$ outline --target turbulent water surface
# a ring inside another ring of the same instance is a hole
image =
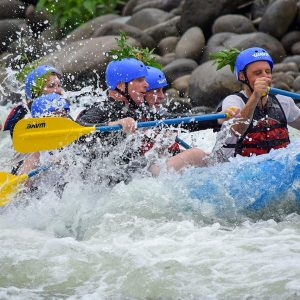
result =
[[[70,179],[60,199],[50,184],[43,186],[44,194],[37,196],[24,194],[16,198],[14,203],[3,209],[0,218],[0,299],[300,299],[300,217],[297,213],[277,215],[273,218],[250,217],[234,211],[231,215],[213,212],[210,207],[197,206],[188,191],[182,188],[182,179],[192,173],[176,174],[164,174],[157,178],[135,175],[128,185],[121,183],[110,189],[92,180],[81,181],[78,165],[64,176]],[[11,138],[5,133],[0,133],[0,159],[1,171],[9,171],[12,164]],[[187,134],[182,136],[209,151],[213,147],[215,135],[209,131],[198,134],[193,141]],[[208,173],[212,182],[228,179],[221,165]],[[2,109],[0,117],[2,122],[7,111]],[[225,201],[221,195],[216,201]],[[41,177],[40,184],[48,179]],[[294,133],[294,140],[299,139]],[[224,176],[220,178],[217,171]]]

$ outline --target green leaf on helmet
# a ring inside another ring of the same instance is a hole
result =
[[[31,90],[33,98],[36,98],[44,94],[44,89],[46,85],[47,80],[49,75],[53,74],[52,73],[51,70],[40,77],[36,78],[34,82],[31,87]]]
[[[16,74],[16,79],[23,83],[26,77],[30,72],[36,68],[37,68],[40,63],[40,59],[29,63],[25,64],[23,68],[18,72]]]
[[[224,49],[226,50],[221,50],[216,52],[210,53],[210,58],[214,60],[214,64],[217,64],[217,70],[219,70],[224,67],[228,65],[229,65],[232,72],[234,72],[234,68],[236,59],[238,55],[239,55],[241,51],[239,49],[235,48],[231,48],[230,50]]]
[[[145,48],[134,47],[128,43],[128,39],[126,33],[120,30],[119,37],[116,39],[119,49],[113,49],[108,52],[108,54],[111,58],[113,60],[120,60],[126,58],[134,58],[139,60],[143,62],[145,65],[155,67],[159,69],[162,69],[162,65],[157,62],[156,59],[155,55],[153,53],[155,49],[149,50],[147,47]]]

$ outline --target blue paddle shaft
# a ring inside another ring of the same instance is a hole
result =
[[[37,168],[33,170],[28,173],[28,178],[30,178],[40,173],[40,172],[48,170],[50,168],[50,164],[49,166],[42,166]]]
[[[167,125],[175,125],[187,123],[198,122],[203,121],[214,120],[223,118],[227,118],[227,116],[224,112],[219,114],[209,114],[198,116],[187,117],[170,119],[152,121],[144,122],[138,122],[137,124],[137,128],[141,128],[152,127]],[[100,132],[104,132],[117,131],[122,129],[122,125],[113,125],[111,126],[97,126],[95,127],[96,131]]]
[[[175,142],[176,142],[180,145],[186,149],[190,149],[191,147],[191,146],[177,136],[176,135]]]
[[[271,87],[269,91],[272,94],[279,94],[281,95],[290,97],[294,99],[300,100],[300,94],[287,91],[276,88]]]

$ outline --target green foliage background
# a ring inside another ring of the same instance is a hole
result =
[[[37,9],[42,10],[46,10],[50,17],[53,26],[60,29],[65,33],[67,33],[89,20],[94,18],[98,16],[117,12],[117,8],[124,4],[128,1],[120,0],[39,0],[37,5]]]

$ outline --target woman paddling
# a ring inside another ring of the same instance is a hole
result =
[[[13,135],[13,130],[16,123],[27,115],[30,116],[30,111],[33,100],[38,97],[44,94],[55,93],[61,95],[63,91],[61,85],[61,73],[55,68],[51,66],[46,65],[42,65],[29,72],[25,80],[25,91],[26,99],[24,103],[19,104],[12,109],[7,118],[4,125],[3,130],[9,130],[12,137]]]
[[[55,68],[51,66],[45,65],[41,65],[36,68],[28,73],[25,80],[25,91],[26,99],[24,103],[21,103],[14,107],[8,116],[3,127],[3,131],[9,130],[12,138],[13,136],[13,131],[15,126],[18,121],[26,117],[32,117],[30,112],[32,103],[34,99],[42,95],[53,93],[57,94],[62,95],[63,91],[61,85],[61,73]],[[11,174],[17,174],[19,169],[23,163],[24,155],[17,153],[14,157],[15,166],[12,169]]]

